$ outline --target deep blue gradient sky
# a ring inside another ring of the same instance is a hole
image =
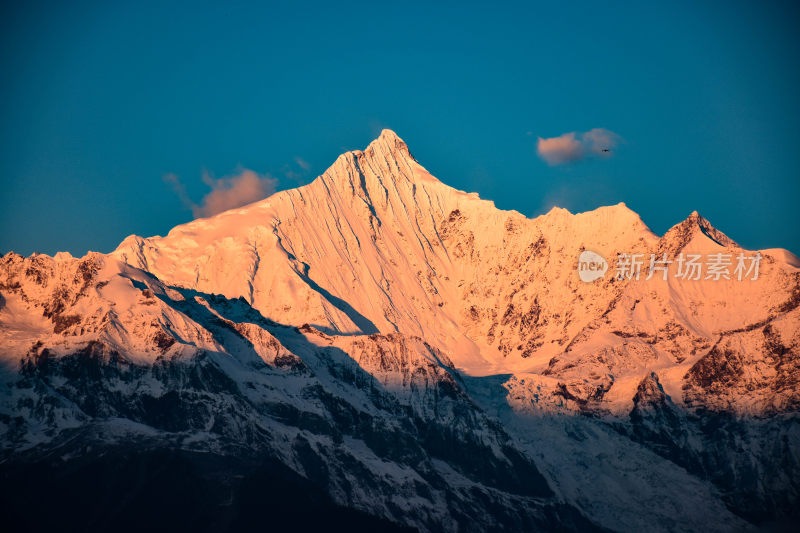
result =
[[[397,131],[419,161],[444,182],[495,201],[497,206],[535,216],[558,204],[575,212],[624,201],[658,234],[697,210],[731,238],[750,248],[784,247],[800,253],[800,68],[799,8],[797,2],[672,2],[547,2],[503,7],[457,2],[444,7],[404,2],[255,4],[227,2],[225,6],[176,3],[167,7],[137,2],[3,2],[0,20],[0,252],[110,251],[128,234],[162,234],[193,217],[162,176],[177,173],[196,203],[209,191],[200,178],[205,170],[219,178],[246,168],[278,178],[281,189],[309,182],[346,149],[363,148],[384,126]],[[625,139],[613,157],[550,167],[536,155],[536,139],[599,127],[610,129]],[[311,164],[306,172],[295,162],[298,157]]]

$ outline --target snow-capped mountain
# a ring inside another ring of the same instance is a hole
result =
[[[254,490],[270,491],[261,471],[315,499],[309,506],[364,528],[397,526],[429,531],[541,530],[745,530],[791,517],[800,497],[800,261],[786,250],[746,251],[695,212],[659,238],[624,203],[576,215],[558,207],[534,220],[443,184],[421,166],[398,136],[387,129],[364,150],[344,153],[315,181],[250,205],[176,227],[164,237],[127,237],[112,254],[5,256],[0,261],[0,323],[2,472],[8,487],[47,469],[82,473],[65,478],[110,483],[98,468],[106,456],[130,465],[133,449],[146,479],[164,465],[159,450],[174,450],[189,478],[218,487],[205,503],[215,511],[197,527],[226,531],[249,520]],[[103,494],[104,508],[93,510],[91,527],[101,529],[129,514],[145,495],[133,488],[118,499]],[[579,278],[579,256],[586,250],[607,261],[605,275],[588,284]],[[28,489],[2,494],[26,511],[38,485],[28,482]],[[19,523],[46,524],[47,518],[21,513]],[[688,270],[690,257],[706,260],[697,276]],[[276,495],[275,512],[292,507]]]

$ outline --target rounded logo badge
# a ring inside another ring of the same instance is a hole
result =
[[[608,263],[602,256],[594,252],[585,249],[580,255],[578,261],[578,273],[581,280],[588,283],[604,277],[608,269]]]

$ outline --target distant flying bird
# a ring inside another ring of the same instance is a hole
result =
[[[610,152],[610,150],[608,149],[602,149],[602,152]]]

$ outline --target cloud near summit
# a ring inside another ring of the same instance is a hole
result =
[[[575,132],[565,133],[559,136],[550,138],[538,137],[537,148],[537,154],[550,166],[560,165],[591,157],[609,157],[611,153],[602,150],[611,150],[617,146],[621,138],[618,134],[603,128],[595,128],[589,131],[581,133]]]
[[[191,210],[195,218],[212,216],[221,212],[243,206],[265,198],[276,191],[277,180],[268,175],[261,175],[251,170],[244,169],[238,174],[216,179],[207,173],[203,175],[203,182],[210,187],[211,191],[204,196],[200,204],[193,202],[188,196],[185,186],[175,174],[166,174],[163,179],[172,186],[184,205]]]

